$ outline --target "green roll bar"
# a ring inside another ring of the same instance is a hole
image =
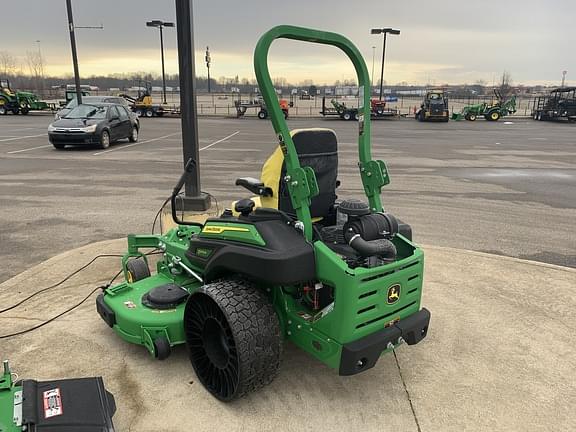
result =
[[[319,193],[314,172],[310,167],[300,167],[297,153],[286,122],[278,102],[276,93],[270,76],[267,62],[269,49],[274,40],[282,38],[335,46],[343,50],[352,62],[356,71],[359,85],[359,100],[358,119],[359,131],[358,136],[359,168],[365,192],[372,211],[382,211],[380,196],[381,187],[389,183],[385,162],[371,159],[370,98],[370,81],[366,65],[359,51],[353,43],[343,36],[335,33],[294,26],[282,25],[271,29],[262,36],[256,46],[254,54],[254,65],[256,77],[264,100],[270,114],[272,123],[285,159],[286,169],[286,176],[283,180],[287,183],[292,203],[298,218],[304,225],[304,234],[307,240],[312,240],[312,224],[309,206],[311,198]]]

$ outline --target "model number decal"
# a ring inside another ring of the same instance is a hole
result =
[[[219,234],[220,234],[225,231],[245,232],[249,232],[249,229],[245,228],[238,227],[224,226],[206,226],[202,229],[202,233]]]

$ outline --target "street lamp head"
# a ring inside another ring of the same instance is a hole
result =
[[[387,33],[391,34],[398,35],[400,34],[400,30],[389,28],[384,28],[380,29],[371,29],[371,34],[378,34]]]
[[[151,27],[174,27],[174,23],[172,22],[166,22],[159,20],[154,20],[146,22],[146,26]]]

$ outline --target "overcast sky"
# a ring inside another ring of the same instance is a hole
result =
[[[450,0],[425,1],[421,0],[306,0],[195,0],[194,5],[195,20],[196,66],[198,75],[206,75],[202,52],[208,44],[212,54],[211,74],[213,78],[228,76],[253,77],[252,53],[259,36],[272,26],[280,24],[300,25],[342,33],[359,47],[371,73],[373,46],[376,46],[376,78],[379,73],[383,37],[370,35],[371,27],[394,27],[401,30],[401,36],[390,36],[387,46],[385,80],[390,83],[405,81],[414,84],[473,83],[481,78],[490,85],[507,69],[515,83],[536,84],[560,84],[562,70],[568,70],[567,82],[576,85],[576,56],[572,53],[575,44],[576,0],[482,0],[473,2]],[[145,27],[145,21],[150,19],[175,20],[174,0],[73,0],[76,25],[104,25],[104,30],[76,30],[81,75],[144,71],[160,72],[158,30]],[[0,0],[2,21],[0,49],[9,51],[23,62],[26,51],[37,49],[39,41],[49,74],[72,73],[70,47],[67,29],[65,0]],[[296,42],[278,41],[271,50],[270,69],[273,76],[282,76],[295,83],[311,78],[320,84],[354,77],[353,69],[338,50],[328,47],[315,47]],[[166,64],[168,72],[177,72],[176,29],[165,29]]]

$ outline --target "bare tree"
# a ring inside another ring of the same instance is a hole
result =
[[[0,72],[2,76],[12,75],[15,73],[17,65],[16,59],[10,52],[6,51],[0,51]]]
[[[506,99],[512,91],[512,80],[511,75],[508,71],[504,71],[502,74],[500,82],[498,89],[499,90],[501,94],[503,99]]]
[[[35,82],[35,87],[39,93],[43,93],[44,67],[44,63],[43,58],[40,51],[27,51],[26,56],[26,63],[28,67],[30,74]]]

